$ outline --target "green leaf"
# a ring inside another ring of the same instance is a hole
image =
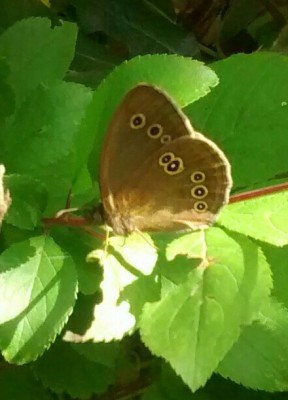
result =
[[[85,26],[85,30],[90,33],[97,31],[104,32],[115,39],[124,43],[128,48],[131,56],[150,53],[174,53],[188,56],[193,56],[198,52],[198,48],[196,40],[192,34],[184,29],[181,25],[177,25],[160,12],[157,7],[153,7],[145,1],[140,0],[135,3],[128,0],[110,0],[108,4],[105,0],[99,0],[95,2],[92,0],[76,4],[78,17],[80,21],[80,25]]]
[[[5,60],[1,58],[0,61],[0,118],[6,117],[13,113],[15,106],[15,102],[14,93],[11,87],[7,82],[9,75],[9,68]]]
[[[282,29],[271,47],[272,52],[273,51],[287,55],[288,49],[288,25],[286,24]]]
[[[176,16],[174,6],[172,2],[168,2],[165,0],[143,0],[146,5],[154,10],[159,14],[163,15],[164,17],[172,22],[176,21]]]
[[[166,291],[162,299],[158,302],[145,305],[140,323],[140,332],[143,341],[155,355],[165,358],[182,378],[187,385],[194,391],[204,384],[228,351],[237,340],[240,333],[240,326],[253,320],[263,301],[268,297],[271,286],[271,279],[269,267],[260,249],[254,244],[244,237],[238,236],[233,239],[219,229],[211,228],[206,232],[207,252],[199,267],[191,271],[186,282],[171,288],[170,292]]]
[[[0,53],[2,57],[5,57],[10,68],[10,74],[8,82],[14,90],[18,104],[40,84],[44,85],[48,85],[63,77],[71,62],[73,56],[77,31],[75,25],[70,23],[65,23],[60,27],[51,28],[51,23],[48,19],[42,18],[31,18],[17,22],[0,36]]]
[[[260,198],[244,201],[230,205],[222,211],[218,220],[219,224],[229,229],[246,235],[258,240],[272,244],[276,246],[283,246],[288,244],[288,191],[272,195],[264,196]]]
[[[172,288],[187,281],[189,273],[198,266],[201,259],[205,258],[206,250],[205,234],[204,234],[203,230],[182,235],[173,240],[169,241],[165,251],[166,259],[161,261],[161,291],[164,296],[166,292],[170,292]]]
[[[129,270],[136,275],[139,275],[138,271],[142,274],[147,276],[151,274],[155,266],[158,257],[156,248],[152,240],[148,234],[140,233],[135,232],[124,238],[119,236],[113,236],[109,239],[109,243],[112,247],[114,251],[120,255],[122,259],[121,262],[124,267]]]
[[[164,375],[162,371],[161,380],[152,385],[145,391],[141,397],[141,400],[221,400],[225,399],[242,400],[269,400],[285,398],[286,394],[285,393],[272,395],[266,392],[256,391],[250,390],[227,379],[222,378],[219,374],[214,374],[204,387],[200,389],[195,393],[192,394],[188,387],[182,383],[178,382],[179,380],[175,373],[171,372],[167,374],[165,366],[164,367]]]
[[[121,267],[117,273],[117,280],[120,288],[121,288],[133,282],[139,276],[147,276],[151,274],[155,266],[158,257],[156,248],[151,238],[148,234],[135,232],[126,237],[116,236],[110,237],[108,242],[111,247],[111,254],[108,254],[106,250],[102,250],[98,249],[90,253],[87,258],[90,261],[99,261],[104,264],[108,258],[114,259],[113,263],[118,263]]]
[[[273,273],[273,284],[272,295],[282,304],[288,309],[288,282],[287,278],[288,264],[288,246],[279,249],[274,246],[264,245],[262,247],[268,262],[271,266],[271,269]]]
[[[136,280],[124,288],[120,296],[119,301],[125,301],[129,303],[130,307],[131,315],[132,313],[136,320],[136,327],[138,327],[139,318],[141,315],[143,307],[146,302],[154,302],[159,300],[161,291],[161,287],[159,282],[154,275],[149,275],[151,276],[140,277]]]
[[[69,330],[65,335],[65,340],[78,342],[92,340],[95,342],[119,340],[126,334],[130,334],[135,327],[136,321],[135,317],[130,311],[130,305],[128,300],[120,298],[121,292],[130,284],[137,281],[138,277],[150,275],[153,271],[157,258],[157,253],[152,241],[148,235],[135,233],[126,238],[120,237],[111,237],[109,242],[113,249],[109,255],[105,250],[98,249],[92,252],[87,256],[90,261],[96,260],[103,268],[103,279],[100,285],[102,292],[102,299],[101,303],[96,305],[94,309],[92,323],[88,330],[82,335],[75,334]]]
[[[236,55],[213,64],[213,68],[219,77],[220,83],[216,89],[196,103],[188,107],[185,111],[191,119],[195,128],[216,142],[225,152],[231,162],[234,185],[234,190],[266,185],[271,185],[272,181],[287,174],[287,158],[285,150],[288,146],[288,136],[282,133],[286,131],[288,124],[288,88],[287,57],[272,53],[261,52],[248,55]]]
[[[13,0],[13,3],[9,0],[1,0],[1,5],[0,22],[1,30],[7,29],[10,26],[17,21],[33,16],[47,16],[47,17],[51,16],[51,12],[49,8],[44,5],[43,2],[36,0]]]
[[[103,393],[114,380],[114,361],[117,354],[117,347],[112,344],[112,346],[106,345],[105,349],[102,344],[80,344],[71,346],[70,344],[62,342],[56,342],[34,365],[34,371],[37,377],[42,381],[44,385],[50,387],[57,393],[66,392],[74,398],[90,398],[94,393],[98,394]],[[90,349],[90,357],[84,352],[85,346],[88,352]],[[97,359],[97,346],[99,346],[100,352]],[[82,351],[77,351],[77,347],[81,347]],[[114,355],[111,359],[111,349]]]
[[[13,245],[0,255],[0,296],[1,310],[0,343],[3,355],[7,361],[20,364],[32,361],[42,354],[62,329],[73,309],[77,290],[77,279],[72,259],[61,251],[51,238],[43,236],[39,236],[23,242]]]
[[[7,366],[3,366],[0,376],[0,393],[1,399],[6,400],[49,400],[53,400],[52,394],[48,393],[46,389],[37,381],[29,367],[13,368]]]
[[[81,232],[80,230],[72,230],[63,228],[63,229],[53,232],[53,237],[57,243],[63,249],[72,257],[77,271],[79,290],[82,293],[86,295],[90,295],[99,291],[99,286],[103,276],[101,267],[94,263],[89,262],[86,259],[87,255],[95,246],[95,238],[90,236],[85,232]]]
[[[218,374],[214,374],[210,380],[207,383],[203,389],[201,389],[194,394],[195,400],[219,400],[223,399],[244,400],[270,400],[274,399],[274,396],[268,393],[257,391],[250,390],[229,380],[223,378]]]
[[[257,390],[264,390],[269,392],[280,391],[287,391],[288,387],[287,361],[288,357],[288,312],[278,303],[273,301],[265,306],[259,316],[259,321],[248,327],[243,332],[239,340],[225,358],[219,366],[218,371],[221,375],[247,387]]]
[[[200,231],[193,232],[186,235],[183,235],[169,243],[166,249],[166,256],[169,261],[173,260],[177,255],[184,255],[190,258],[197,258],[201,259],[201,258],[205,257],[205,238],[202,231],[198,230]]]
[[[22,175],[5,175],[5,183],[11,194],[12,202],[5,220],[8,223],[22,229],[28,229],[32,230],[40,223],[40,219],[47,202],[47,194],[45,188],[42,183],[28,176]]]
[[[218,82],[218,78],[212,70],[198,61],[173,55],[149,55],[141,57],[137,57],[129,61],[124,63],[114,70],[98,88],[94,94],[93,99],[87,110],[81,129],[79,140],[81,137],[82,149],[85,144],[84,154],[88,154],[86,148],[90,149],[94,142],[94,148],[91,154],[89,164],[91,175],[97,179],[98,176],[99,166],[97,161],[100,157],[102,141],[113,113],[118,105],[124,94],[132,87],[140,82],[147,82],[158,86],[169,93],[181,107],[185,106],[190,103],[197,100],[208,93],[212,87],[216,86]],[[95,139],[95,132],[97,135]]]
[[[27,240],[29,240],[31,236],[31,231],[29,230],[25,230],[18,228],[17,228],[10,224],[6,224],[4,219],[4,222],[1,227],[1,237],[0,242],[1,246],[0,247],[1,253],[13,244]]]
[[[162,389],[162,388],[155,384],[153,385],[151,385],[143,394],[140,399],[143,400],[167,400],[167,396],[165,392]]]
[[[169,365],[163,362],[161,368],[161,375],[159,380],[156,384],[148,389],[145,394],[141,398],[141,400],[180,400],[190,400],[195,398],[195,400],[209,400],[208,396],[200,390],[196,393],[192,395],[190,389],[184,383],[181,379],[173,370]]]
[[[49,88],[40,86],[25,100],[11,119],[4,130],[0,140],[0,156],[10,173],[26,174],[42,181],[47,186],[51,202],[55,199],[62,201],[64,206],[67,194],[78,171],[82,166],[83,154],[79,155],[82,151],[81,146],[78,142],[79,126],[91,97],[90,90],[80,85],[71,83],[61,82]]]
[[[92,343],[82,344],[71,344],[71,348],[79,354],[96,363],[111,369],[115,368],[115,365],[120,353],[121,355],[121,346],[119,342],[113,342],[109,344],[103,343],[96,344]]]
[[[96,40],[86,35],[85,35],[79,30],[76,47],[75,56],[69,70],[66,75],[66,80],[80,83],[93,88],[97,88],[101,81],[103,79],[122,61],[124,61],[124,58],[114,54],[112,49],[107,46],[100,43]]]
[[[249,28],[248,26],[247,31],[253,40],[260,46],[264,49],[270,49],[277,38],[279,31],[279,27],[275,20],[270,13],[265,14],[267,15],[258,16],[254,21],[250,23]]]
[[[79,207],[79,205],[91,204],[99,195],[99,188],[91,178],[88,170],[87,165],[84,165],[77,175],[77,177],[73,184],[72,192],[73,196],[71,200],[71,207],[76,206],[74,207]]]
[[[242,31],[246,29],[250,22],[254,20],[263,10],[263,5],[256,0],[239,0],[236,2],[232,2],[227,10],[223,19],[223,23],[221,29],[221,39],[226,41],[230,40]]]

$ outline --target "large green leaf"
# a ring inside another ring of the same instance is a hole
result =
[[[110,384],[114,382],[115,357],[117,356],[117,345],[113,344],[109,345],[97,344],[83,344],[73,345],[61,342],[56,342],[47,353],[37,361],[33,367],[36,376],[42,381],[45,386],[48,386],[56,392],[67,392],[74,398],[90,398],[94,393],[99,394],[105,392]]]
[[[15,103],[14,93],[11,87],[7,82],[8,80],[10,71],[6,61],[5,60],[1,58],[0,61],[0,117],[1,119],[6,117],[11,114],[14,111]]]
[[[36,400],[34,399],[43,400],[53,400],[52,394],[47,392],[43,385],[38,381],[36,379],[31,370],[27,367],[22,366],[21,368],[6,368],[1,371],[0,378],[0,394],[2,399],[8,400]]]
[[[220,213],[219,223],[229,229],[244,234],[253,238],[259,240],[278,246],[283,246],[288,243],[288,191],[280,193],[240,202],[228,206]]]
[[[61,82],[47,88],[42,86],[36,88],[30,96],[26,98],[13,116],[2,130],[0,152],[0,157],[9,173],[27,174],[42,181],[48,189],[51,198],[63,196],[62,204],[65,205],[65,199],[73,181],[76,177],[76,173],[82,165],[83,154],[79,155],[81,147],[78,143],[79,126],[87,106],[91,99],[91,92],[83,86],[72,83]]]
[[[269,294],[271,286],[271,279],[269,267],[260,249],[247,239],[238,236],[233,239],[219,229],[213,228],[207,231],[205,240],[203,244],[206,248],[201,264],[189,274],[185,283],[171,287],[171,291],[167,291],[159,302],[145,304],[140,324],[141,338],[153,353],[166,359],[189,387],[194,391],[203,385],[238,338],[240,333],[240,326],[253,320],[255,314]],[[194,256],[193,233],[190,238]],[[203,250],[198,257],[203,257]],[[184,248],[180,246],[180,253]]]
[[[93,99],[87,110],[86,116],[81,127],[81,145],[90,149],[94,142],[94,148],[89,161],[91,175],[97,179],[99,168],[99,161],[103,139],[113,113],[125,93],[132,87],[140,82],[146,82],[157,85],[168,92],[177,102],[181,108],[203,96],[209,92],[211,88],[217,85],[218,81],[217,77],[211,69],[205,66],[201,62],[173,55],[149,55],[141,57],[137,57],[117,67],[98,88],[94,94]]]
[[[218,370],[223,376],[228,378],[247,387],[257,390],[263,390],[271,392],[278,391],[287,391],[288,387],[288,372],[287,368],[288,350],[288,311],[276,302],[271,302],[266,305],[259,316],[259,321],[248,327],[244,330],[238,342],[236,343],[220,365]]]
[[[68,68],[73,56],[77,31],[75,25],[69,23],[65,23],[60,27],[51,28],[51,23],[48,19],[42,18],[29,18],[18,22],[4,32],[0,37],[0,51],[1,57],[5,57],[10,69],[10,76],[8,81],[15,92],[18,104],[39,84],[48,85],[53,82],[62,78]]]
[[[73,309],[77,290],[77,279],[73,262],[71,258],[62,252],[51,238],[44,236],[39,236],[17,244],[13,245],[0,255],[0,299],[1,307],[0,346],[5,359],[11,362],[21,364],[29,362],[37,358],[50,344],[62,329]]]
[[[286,133],[288,124],[288,61],[287,57],[276,54],[263,52],[247,55],[237,55],[215,63],[211,66],[219,76],[220,84],[212,92],[197,102],[185,109],[195,127],[203,133],[216,141],[226,153],[232,165],[232,172],[234,183],[234,190],[256,186],[271,185],[272,180],[287,178],[287,159],[286,150],[288,146],[288,137]]]

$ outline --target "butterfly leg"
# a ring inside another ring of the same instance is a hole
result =
[[[108,254],[108,250],[109,240],[109,230],[110,230],[108,226],[106,224],[105,227],[105,241],[104,250],[105,258]]]

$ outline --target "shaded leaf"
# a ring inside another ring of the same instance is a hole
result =
[[[56,342],[46,354],[34,364],[34,371],[37,377],[42,381],[45,386],[48,386],[58,393],[67,392],[74,398],[87,398],[91,397],[93,393],[99,394],[105,392],[110,384],[114,382],[114,369],[115,357],[117,354],[117,347],[113,349],[115,353],[114,358],[110,357],[111,349],[106,345],[105,349],[102,345],[81,344],[72,346],[68,343]],[[88,351],[90,348],[90,358],[85,353],[85,345]],[[97,346],[101,348],[97,359]],[[107,355],[111,360],[109,365],[106,360]],[[82,352],[76,350],[77,346],[82,348]],[[94,354],[94,360],[91,355],[91,354]]]
[[[0,21],[1,31],[7,28],[13,24],[17,21],[33,16],[51,16],[49,8],[45,7],[43,3],[37,0],[14,0],[13,3],[9,0],[1,0],[1,6]]]
[[[17,368],[3,368],[0,375],[0,394],[2,399],[8,400],[36,400],[34,399],[43,400],[54,400],[51,394],[47,392],[46,388],[43,387],[40,382],[37,381],[29,367],[25,367]]]
[[[103,0],[99,0],[95,2],[92,0],[87,0],[81,3],[76,4],[78,17],[80,22],[80,26],[88,33],[101,31],[124,43],[128,48],[131,56],[150,53],[173,53],[194,56],[198,51],[198,46],[193,34],[183,28],[175,23],[164,14],[160,10],[157,6],[152,7],[149,2],[140,0],[136,3],[132,3],[128,0],[111,0],[107,2]]]
[[[34,179],[29,176],[21,175],[10,175],[5,178],[6,185],[10,190],[13,200],[6,219],[6,222],[22,229],[28,229],[33,230],[40,223],[40,219],[47,202],[47,194],[44,186],[41,182]]]
[[[272,303],[266,305],[259,316],[259,321],[248,327],[244,330],[238,342],[236,343],[220,365],[218,369],[221,375],[245,386],[257,390],[264,390],[269,392],[280,391],[287,391],[288,385],[288,373],[287,369],[288,347],[288,315],[287,310],[280,305],[272,301]]]

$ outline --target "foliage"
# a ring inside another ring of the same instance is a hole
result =
[[[63,209],[69,190],[73,193],[72,206],[77,207],[100,197],[97,182],[101,146],[109,120],[124,93],[138,82],[154,83],[170,94],[184,110],[195,128],[214,140],[225,152],[231,162],[235,192],[262,187],[287,180],[288,57],[271,51],[235,55],[210,63],[209,67],[200,61],[186,56],[204,57],[199,42],[187,27],[188,14],[181,10],[179,14],[185,23],[176,25],[172,8],[162,1],[140,1],[137,8],[126,1],[94,2],[52,1],[50,9],[43,4],[26,1],[12,9],[5,0],[0,21],[3,32],[0,38],[0,88],[0,163],[5,165],[4,185],[9,190],[12,201],[1,227],[0,240],[0,346],[2,354],[0,381],[0,399],[60,399],[63,392],[70,398],[138,398],[142,400],[239,397],[270,399],[272,392],[288,392],[288,298],[287,293],[288,191],[227,206],[221,213],[217,225],[204,231],[156,235],[134,234],[126,238],[110,237],[107,243],[71,227],[43,227],[42,218]],[[232,6],[224,19],[221,43],[225,48],[240,31],[260,32],[243,17],[233,31],[231,22],[237,10]],[[81,28],[79,33],[74,22],[58,21],[60,11],[67,19],[75,19]],[[262,28],[271,39],[276,31],[264,23]],[[254,0],[250,5],[250,16],[260,15]],[[49,18],[33,17],[17,20],[32,15],[48,15],[55,24],[52,30]],[[99,42],[100,32],[105,33],[105,46]],[[92,63],[86,64],[82,54],[91,56]],[[117,45],[123,50],[112,55],[111,50]],[[111,25],[111,16],[117,16],[117,23]],[[129,59],[108,73],[125,58]],[[143,14],[148,22],[143,25]],[[92,35],[97,30],[97,41]]]

